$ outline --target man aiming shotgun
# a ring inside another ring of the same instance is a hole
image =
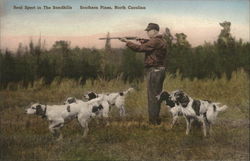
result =
[[[157,101],[156,96],[157,95],[162,91],[164,79],[165,79],[165,65],[164,65],[166,53],[166,43],[162,35],[159,35],[159,25],[154,23],[149,23],[146,29],[144,30],[146,31],[149,38],[148,40],[139,40],[141,44],[136,44],[127,40],[132,40],[125,37],[123,38],[119,38],[120,41],[125,42],[128,47],[135,51],[139,52],[143,52],[145,53],[145,57],[144,61],[146,73],[147,85],[148,104],[149,122],[151,124],[158,125],[162,122],[159,116],[160,110],[160,103]]]

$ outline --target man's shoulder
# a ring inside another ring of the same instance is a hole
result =
[[[152,41],[160,41],[164,40],[163,36],[162,35],[158,35],[154,37],[148,40]]]
[[[150,39],[150,43],[158,43],[156,44],[161,43],[165,43],[165,38],[164,40],[163,35],[158,35]]]
[[[160,34],[156,36],[154,37],[158,39],[163,39],[163,35]]]

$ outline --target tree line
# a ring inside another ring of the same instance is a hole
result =
[[[52,81],[56,79],[60,81],[64,78],[68,78],[78,80],[80,84],[84,84],[87,79],[94,80],[100,78],[108,80],[119,77],[126,82],[142,81],[144,76],[144,57],[143,53],[136,53],[128,48],[112,49],[111,50],[88,48],[70,47],[70,42],[62,40],[56,41],[51,49],[45,49],[39,39],[37,43],[31,41],[27,47],[20,44],[16,52],[12,52],[8,50],[0,51],[0,88],[4,89],[11,83],[18,83],[25,87],[33,84],[35,80],[43,78],[45,85],[49,85]],[[241,39],[237,40],[229,34],[220,34],[218,38],[215,42],[211,43],[206,42],[202,45],[193,48],[186,39],[186,36],[183,32],[175,35],[177,40],[173,41],[170,34],[164,34],[168,48],[167,47],[166,70],[173,75],[177,73],[181,74],[183,78],[211,79],[218,78],[225,74],[229,80],[232,72],[242,67],[248,74],[250,71],[250,43],[241,41]]]

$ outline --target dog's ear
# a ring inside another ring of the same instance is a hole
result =
[[[171,108],[175,106],[175,104],[170,98],[170,94],[166,91],[162,91],[164,92],[161,92],[159,101],[161,101],[159,102],[165,101],[167,106],[169,106]]]
[[[91,100],[95,98],[97,98],[97,94],[93,92],[89,92],[91,93],[88,93],[89,100]]]
[[[43,110],[41,104],[38,104],[36,107],[36,114],[38,115],[42,115],[43,114]]]
[[[164,91],[163,91],[155,97],[157,98],[157,99],[160,103],[168,98],[169,94],[168,92]]]
[[[70,112],[71,112],[70,107],[70,105],[67,106],[67,111]]]
[[[177,100],[183,97],[184,96],[184,92],[182,90],[178,90],[174,93],[174,97],[175,96]]]
[[[189,102],[190,101],[188,96],[183,92],[181,92],[177,95],[176,99],[182,106],[183,107],[187,107],[187,106]]]
[[[170,95],[167,91],[163,91],[162,95],[163,93],[163,98],[166,99],[167,99],[171,96]]]

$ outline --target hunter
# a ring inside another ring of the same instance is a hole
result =
[[[149,123],[155,125],[159,125],[161,124],[161,120],[159,116],[160,110],[160,103],[157,101],[156,96],[162,91],[164,79],[165,79],[165,66],[166,48],[166,42],[161,34],[160,36],[159,33],[160,28],[158,24],[153,23],[149,23],[146,29],[144,30],[146,31],[149,38],[149,40],[141,40],[140,43],[142,44],[137,44],[127,40],[126,38],[120,38],[120,41],[125,42],[127,47],[128,47],[137,52],[144,52],[145,56],[144,63],[147,83],[148,110],[149,118]]]

